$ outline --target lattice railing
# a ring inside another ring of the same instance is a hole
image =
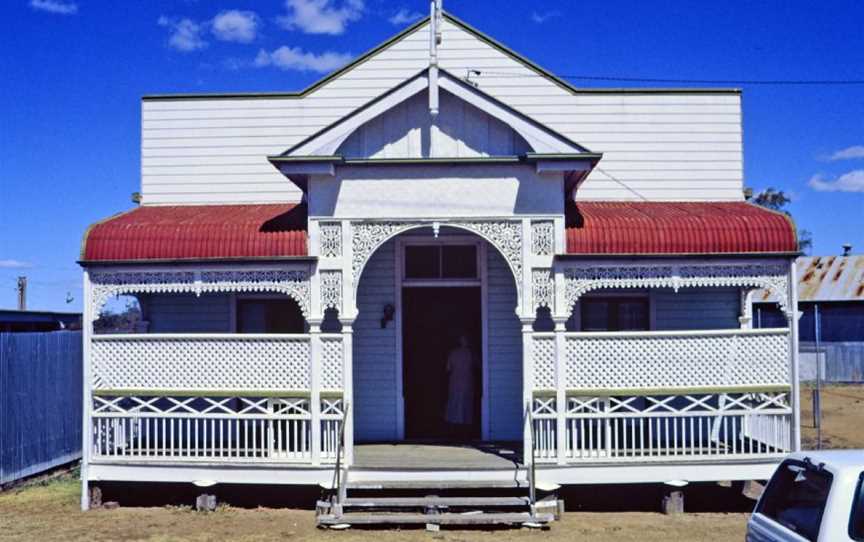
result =
[[[728,393],[695,395],[629,396],[584,396],[567,394],[565,412],[559,412],[556,397],[535,396],[533,404],[535,425],[534,450],[538,462],[586,463],[719,459],[743,459],[777,457],[790,452],[792,411],[788,392],[766,392],[762,393]],[[563,431],[564,446],[560,449],[557,420],[560,413],[564,416]]]
[[[344,361],[342,336],[320,334],[315,364],[312,360],[311,335],[186,334],[168,335],[95,335],[91,344],[91,362],[93,401],[90,414],[92,430],[91,456],[93,460],[240,461],[310,462],[319,459],[325,463],[335,460],[337,439],[343,419]],[[318,379],[316,389],[312,390],[313,368]]]
[[[738,330],[701,331],[595,332],[565,333],[564,374],[556,374],[553,334],[537,333],[532,339],[534,390],[556,389],[560,386],[568,390],[589,390],[601,392],[614,392],[645,389],[666,391],[729,388],[741,389],[786,386],[790,385],[788,329]]]

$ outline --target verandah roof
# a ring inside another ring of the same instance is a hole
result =
[[[212,260],[301,257],[307,256],[307,213],[305,204],[286,203],[278,204],[164,206],[143,206],[95,224],[85,234],[81,254],[83,262],[135,261]]]
[[[82,259],[85,263],[150,261],[219,260],[304,257],[308,255],[305,204],[268,204],[171,206],[144,206],[97,223],[88,230],[83,242]],[[567,226],[567,255],[734,254],[766,254],[789,253],[798,251],[794,225],[788,217],[744,202],[624,202],[593,201],[570,204],[566,212]]]
[[[568,255],[725,254],[793,253],[798,251],[796,229],[788,216],[745,202],[608,202],[592,201],[569,204],[566,213],[567,226],[566,235]]]

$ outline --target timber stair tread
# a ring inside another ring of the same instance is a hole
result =
[[[452,507],[456,508],[475,507],[530,507],[530,499],[526,497],[449,497],[427,496],[425,497],[370,497],[366,498],[360,497],[346,498],[342,505],[345,508],[371,508],[384,507],[391,508]]]
[[[346,488],[350,490],[356,490],[373,489],[377,490],[400,489],[416,489],[420,490],[435,489],[492,489],[515,488],[526,488],[527,484],[516,481],[486,480],[443,480],[435,481],[422,480],[418,481],[354,481],[346,483]]]
[[[552,514],[533,514],[529,512],[503,513],[477,512],[463,513],[348,513],[339,515],[327,514],[318,516],[318,524],[323,526],[344,525],[401,525],[420,524],[443,525],[514,525],[533,524],[544,525],[552,522],[554,518]]]

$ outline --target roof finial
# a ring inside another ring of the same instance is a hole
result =
[[[439,109],[438,82],[438,54],[437,49],[442,40],[441,28],[443,20],[442,9],[442,0],[430,0],[430,50],[429,71],[428,75],[429,79],[429,105],[430,115],[433,117],[437,116]]]

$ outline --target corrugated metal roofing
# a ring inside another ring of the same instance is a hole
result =
[[[82,259],[87,262],[112,261],[131,261],[298,257],[307,255],[306,206],[301,204],[282,204],[181,206],[143,206],[93,225],[85,235],[82,250]]]
[[[788,253],[798,251],[795,228],[787,216],[744,202],[604,202],[597,201],[572,203],[567,210],[567,254],[707,254],[738,253]]]
[[[797,259],[797,272],[799,301],[808,302],[847,301],[864,301],[864,255],[853,255],[849,256],[823,256],[801,257]],[[754,302],[768,302],[775,301],[769,292],[761,290],[754,294]]]

